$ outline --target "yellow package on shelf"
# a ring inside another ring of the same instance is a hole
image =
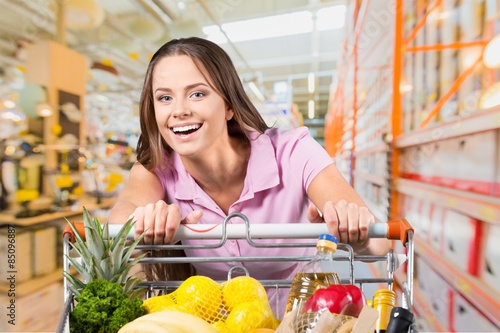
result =
[[[39,194],[38,190],[28,189],[21,189],[16,191],[16,201],[19,202],[25,202],[32,201],[38,198]]]
[[[62,175],[61,176],[57,176],[55,179],[55,183],[58,188],[68,188],[72,186],[73,186],[73,181],[70,175]]]

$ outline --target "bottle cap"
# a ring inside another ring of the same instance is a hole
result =
[[[329,234],[321,234],[318,239],[321,240],[326,240],[334,242],[336,244],[338,244],[338,240],[337,237],[334,236]]]

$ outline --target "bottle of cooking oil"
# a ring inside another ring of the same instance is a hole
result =
[[[338,239],[334,236],[327,234],[321,234],[316,244],[317,252],[310,262],[305,265],[294,277],[292,281],[286,309],[285,314],[302,306],[308,298],[312,296],[317,289],[333,284],[340,284],[340,278],[334,269],[334,265],[333,255],[337,249]]]

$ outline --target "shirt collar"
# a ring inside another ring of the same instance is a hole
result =
[[[265,134],[261,134],[255,131],[249,133],[251,141],[251,151],[248,164],[244,187],[241,199],[252,197],[254,193],[268,189],[278,185],[280,183],[279,172],[274,147],[269,136]],[[175,198],[179,200],[191,200],[200,199],[206,197],[202,195],[202,190],[198,185],[185,168],[180,157],[177,153],[173,152],[172,155],[173,166],[176,171],[177,177],[175,184]]]

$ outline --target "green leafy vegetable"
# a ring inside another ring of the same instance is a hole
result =
[[[87,284],[80,294],[75,298],[78,303],[70,315],[70,329],[71,333],[116,333],[123,326],[127,323],[147,313],[146,309],[144,308],[142,299],[138,298],[131,298],[123,291],[123,287],[118,283],[110,282],[106,280],[93,280]]]

